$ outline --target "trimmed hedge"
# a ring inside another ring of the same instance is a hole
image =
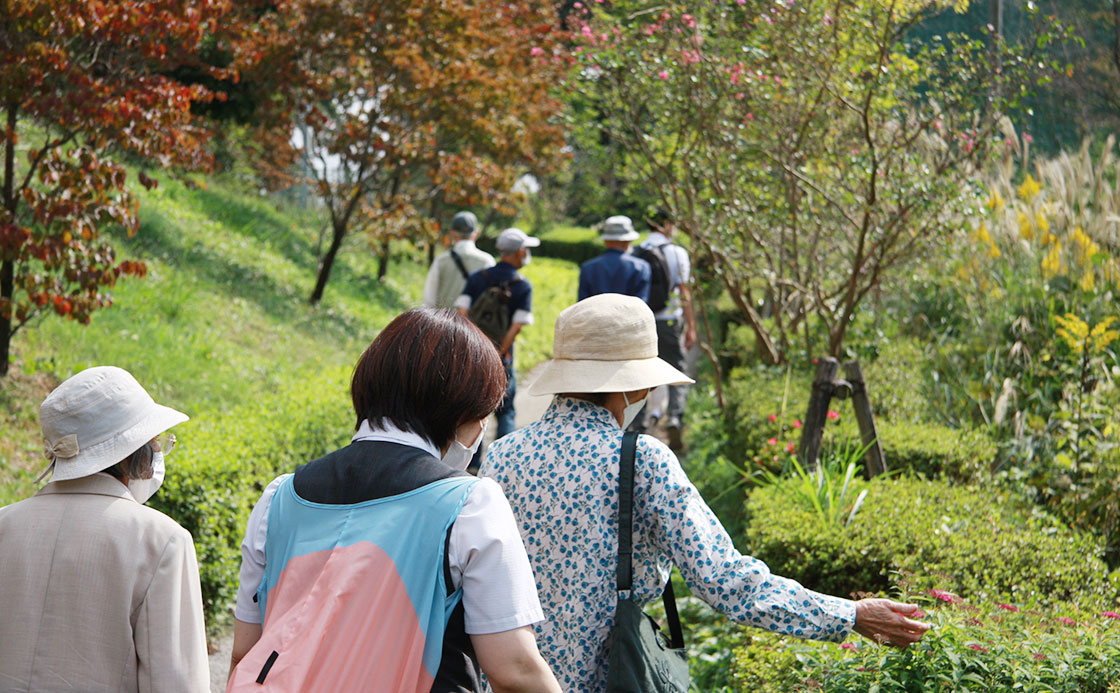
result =
[[[775,573],[796,579],[812,589],[843,596],[859,591],[883,592],[902,587],[945,590],[965,597],[998,598],[1020,604],[1080,603],[1084,607],[1112,607],[1116,594],[1096,540],[1034,513],[995,491],[953,486],[943,481],[914,478],[878,479],[871,482],[864,504],[847,527],[825,522],[801,501],[789,481],[754,490],[747,502],[747,543],[751,554],[767,563]]]
[[[353,415],[347,391],[349,369],[333,368],[250,405],[244,405],[218,416],[200,416],[174,429],[179,441],[167,467],[167,478],[150,504],[175,519],[193,535],[199,562],[204,610],[210,632],[228,622],[237,592],[241,542],[248,516],[265,485],[276,476],[345,444],[353,429]]]

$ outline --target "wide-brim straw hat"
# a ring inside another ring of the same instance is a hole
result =
[[[51,463],[43,473],[52,472],[51,481],[64,481],[88,476],[108,468],[123,460],[159,434],[189,419],[187,415],[168,407],[157,404],[131,374],[120,368],[106,366],[87,369],[69,378],[48,395],[40,406],[40,422],[45,444],[45,451]]]
[[[601,294],[586,299],[562,311],[556,321],[554,337],[553,359],[547,362],[530,389],[530,394],[626,392],[665,385],[694,383],[687,375],[658,357],[658,340],[654,315],[645,302],[638,298],[619,294]]]
[[[639,234],[635,231],[632,221],[629,217],[622,215],[610,217],[605,221],[600,231],[600,238],[605,241],[632,241],[639,238]]]

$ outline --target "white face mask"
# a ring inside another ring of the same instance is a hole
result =
[[[130,492],[139,504],[144,504],[153,496],[162,484],[165,477],[165,465],[163,452],[153,452],[152,463],[153,476],[147,479],[129,479],[128,486]]]
[[[623,429],[627,428],[636,417],[645,404],[648,397],[648,391],[646,396],[632,403],[630,402],[626,393],[623,393],[625,401],[627,405],[623,411],[623,419],[621,425]]]
[[[530,251],[526,250],[526,252],[522,262],[523,267],[528,265],[531,263],[532,257]]]
[[[457,438],[453,439],[442,459],[443,463],[457,470],[462,471],[466,469],[484,438],[487,422],[483,421],[481,429],[477,437],[469,447],[462,444]]]

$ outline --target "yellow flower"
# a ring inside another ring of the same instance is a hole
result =
[[[1049,231],[1050,227],[1050,223],[1046,218],[1043,210],[1038,212],[1036,220],[1036,224],[1039,230],[1045,233]]]
[[[1080,226],[1076,226],[1071,237],[1074,242],[1077,256],[1079,261],[1082,265],[1087,265],[1095,254],[1099,251],[1099,247],[1083,230]]]
[[[1040,191],[1040,185],[1029,173],[1025,180],[1018,188],[1018,193],[1020,198],[1028,201],[1037,195]]]
[[[998,259],[1001,255],[1001,250],[993,243],[988,244],[988,252],[989,256],[993,259]]]
[[[1041,266],[1044,278],[1048,279],[1062,274],[1064,269],[1061,260],[1060,247],[1055,238],[1055,243],[1051,248],[1047,255],[1042,261]]]
[[[1094,326],[1089,335],[1089,341],[1094,352],[1102,352],[1114,341],[1120,338],[1120,331],[1109,329],[1117,319],[1116,317],[1109,317]]]
[[[1000,210],[1005,204],[1003,199],[1000,195],[999,192],[993,189],[987,203],[987,207],[992,210]]]
[[[1056,330],[1057,336],[1061,338],[1075,354],[1081,354],[1090,333],[1089,326],[1077,316],[1068,312],[1065,316],[1055,316],[1054,318],[1060,327]]]
[[[1033,228],[1029,216],[1022,211],[1018,211],[1018,219],[1019,233],[1020,237],[1028,241],[1032,240],[1033,234]]]
[[[991,237],[989,232],[985,223],[982,222],[975,233],[975,238],[981,242],[987,244],[991,243]]]
[[[1084,273],[1079,283],[1080,288],[1085,291],[1090,292],[1094,290],[1095,286],[1095,281],[1093,273],[1090,271]]]

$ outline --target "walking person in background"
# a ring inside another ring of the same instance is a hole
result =
[[[649,263],[629,253],[630,244],[639,237],[629,217],[619,215],[608,218],[601,227],[600,236],[607,248],[603,254],[582,264],[580,270],[577,301],[603,293],[615,293],[633,296],[648,302],[650,283],[650,267]]]
[[[340,691],[481,691],[480,667],[494,691],[558,692],[557,682],[539,654],[529,625],[543,618],[532,574],[508,503],[496,483],[462,472],[483,437],[485,422],[506,391],[503,367],[493,346],[474,326],[450,310],[413,309],[392,320],[359,359],[350,386],[357,423],[351,444],[271,481],[251,513],[243,542],[229,690]]]
[[[496,246],[501,258],[494,267],[480,270],[470,275],[462,292],[455,304],[461,315],[470,319],[493,341],[501,357],[507,380],[506,394],[495,412],[497,420],[496,438],[501,438],[516,429],[516,415],[514,402],[516,393],[516,374],[514,368],[514,343],[523,326],[533,324],[532,303],[532,284],[516,271],[531,263],[531,248],[540,246],[539,239],[531,237],[518,228],[507,228],[497,237]],[[473,474],[477,471],[483,451],[479,449],[468,470]]]
[[[554,354],[530,389],[532,394],[556,395],[544,417],[492,445],[480,473],[499,482],[514,509],[535,575],[546,620],[534,626],[539,646],[566,691],[604,691],[616,608],[616,570],[619,552],[619,464],[624,430],[654,386],[693,382],[684,374],[657,356],[658,337],[653,314],[640,299],[605,293],[582,301],[560,313],[555,325]],[[633,477],[632,598],[640,607],[660,597],[675,564],[694,595],[739,623],[807,639],[842,641],[852,630],[880,642],[902,646],[918,641],[929,625],[910,619],[918,607],[881,599],[848,600],[814,592],[789,579],[772,574],[762,561],[738,553],[727,533],[683,471],[675,454],[656,438],[638,435]]]
[[[635,254],[651,265],[651,282],[647,303],[655,315],[659,357],[681,371],[685,370],[685,354],[696,342],[696,324],[690,284],[691,279],[690,256],[686,250],[672,241],[676,227],[665,209],[659,209],[649,219],[650,233],[645,241],[636,249]],[[687,394],[687,385],[668,385],[667,405],[664,412],[659,409],[650,410],[638,423],[642,431],[655,426],[664,414],[664,427],[668,435],[670,448],[678,452],[682,449],[682,425]]]
[[[451,228],[452,247],[435,258],[428,273],[423,292],[423,305],[430,307],[445,308],[453,308],[456,300],[460,295],[469,275],[478,270],[491,267],[495,264],[494,258],[474,245],[479,232],[476,215],[469,211],[461,211],[452,217]]]
[[[206,693],[210,683],[198,566],[192,536],[168,516],[143,504],[158,490],[164,478],[164,459],[175,439],[156,437],[189,417],[173,409],[158,405],[128,372],[116,367],[93,367],[76,374],[57,387],[40,406],[40,421],[50,463],[51,481],[33,497],[0,510],[0,691],[177,692]]]

